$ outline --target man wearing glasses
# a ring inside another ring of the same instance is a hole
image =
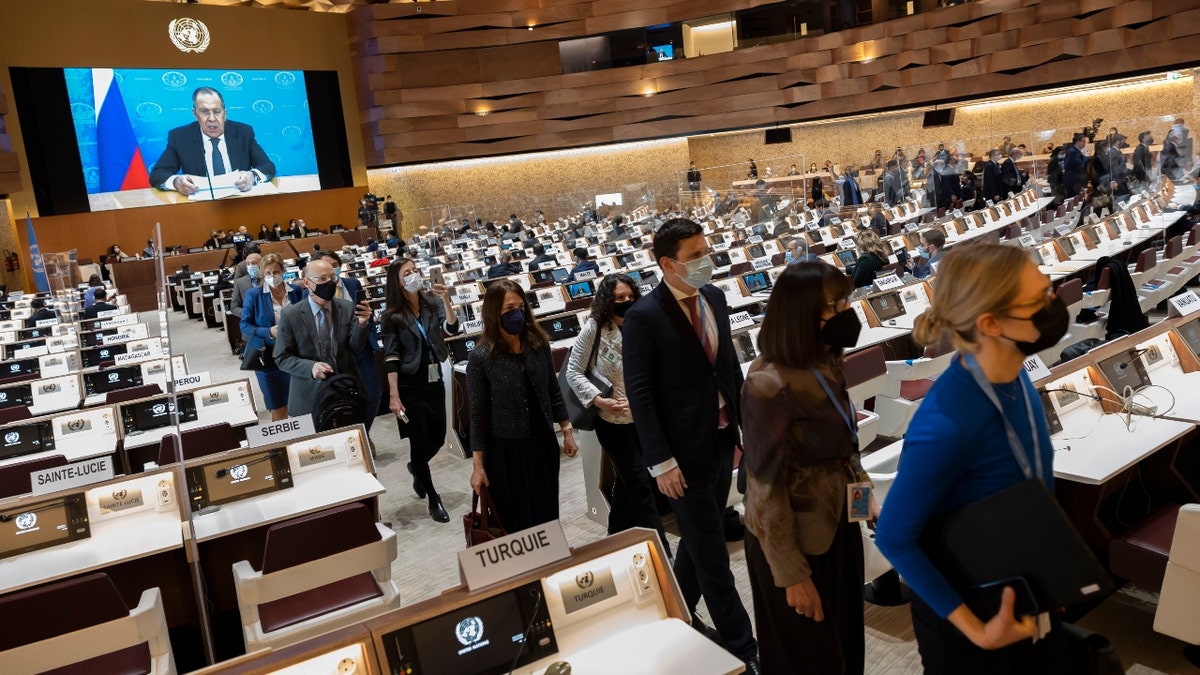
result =
[[[150,172],[150,184],[165,190],[173,190],[185,195],[193,195],[211,178],[218,185],[232,177],[232,183],[240,192],[247,192],[257,184],[271,180],[276,172],[276,167],[256,140],[253,128],[249,125],[228,120],[224,100],[220,92],[210,87],[198,87],[192,95],[195,122],[173,129],[168,134],[167,146]]]
[[[334,373],[359,376],[355,355],[367,345],[367,324],[371,314],[370,306],[364,302],[356,306],[349,300],[336,298],[338,282],[327,259],[312,260],[305,266],[302,284],[307,293],[304,299],[280,311],[274,356],[279,369],[291,375],[288,405],[288,415],[299,416],[311,414],[320,382]]]

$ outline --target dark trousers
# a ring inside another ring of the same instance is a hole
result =
[[[728,651],[744,660],[756,657],[757,648],[748,614],[736,589],[724,532],[725,503],[732,479],[732,459],[735,434],[730,428],[718,433],[718,467],[709,475],[684,476],[688,486],[682,498],[670,500],[681,536],[674,563],[674,571],[689,610],[694,611],[702,596],[714,623]]]
[[[912,622],[925,675],[958,675],[964,673],[975,675],[1005,675],[1016,673],[1023,675],[1061,675],[1079,671],[1072,663],[1071,645],[1061,626],[1056,623],[1050,633],[1036,644],[1027,640],[996,650],[985,650],[976,646],[948,620],[942,618],[914,592],[911,597]],[[992,617],[978,617],[985,621]]]
[[[429,462],[439,451],[444,444],[447,425],[444,385],[440,382],[411,385],[398,384],[397,390],[410,422],[406,423],[397,418],[399,433],[402,438],[408,438],[410,443],[410,458],[414,479],[420,482],[430,496],[438,494],[432,483]]]
[[[821,623],[801,615],[787,604],[786,589],[777,586],[759,540],[747,529],[745,544],[748,571],[752,588],[758,640],[760,664],[764,673],[818,673],[822,675],[862,675],[865,667],[865,641],[863,585],[864,570],[862,541],[860,525],[843,520],[826,554],[806,556],[812,570],[812,581],[820,597],[824,619]]]
[[[639,438],[633,424],[614,424],[597,418],[595,425],[595,433],[605,453],[615,468],[615,480],[608,523],[608,533],[612,534],[637,526],[654,529],[658,532],[665,551],[669,556],[671,552],[656,504],[649,473],[643,462]]]

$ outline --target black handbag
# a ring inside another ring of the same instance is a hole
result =
[[[580,402],[569,382],[567,377],[570,361],[569,356],[559,371],[557,378],[569,419],[574,427],[583,430],[593,430],[600,410],[591,404]],[[601,336],[601,328],[597,327],[592,351],[584,372],[589,381],[600,391],[599,396],[607,397],[612,394],[613,384],[593,371],[598,352]]]
[[[247,345],[245,350],[240,368],[241,370],[254,371],[275,369],[276,365],[273,356],[273,349],[270,345],[262,348]]]

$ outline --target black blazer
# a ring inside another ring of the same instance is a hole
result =
[[[1000,166],[996,163],[989,161],[984,165],[983,176],[983,189],[982,198],[985,200],[993,200],[995,203],[1004,198],[1007,193],[1005,189],[1002,173]]]
[[[382,340],[386,371],[409,377],[420,375],[420,369],[427,363],[425,340],[415,322],[404,324],[390,320],[386,314],[382,323]],[[424,327],[438,362],[445,361],[448,356],[448,351],[443,338],[444,333],[455,334],[459,331],[459,322],[445,326],[447,319],[445,308],[440,299],[422,293],[419,304],[420,314],[417,320]]]
[[[851,176],[846,176],[842,185],[842,193],[843,205],[860,205],[863,203],[861,191],[856,179]]]
[[[203,136],[198,121],[171,130],[168,134],[167,146],[151,170],[149,180],[152,186],[160,186],[173,176],[181,172],[189,175],[204,176],[208,174],[206,162]],[[269,180],[276,174],[276,168],[263,149],[256,141],[253,129],[250,125],[227,120],[224,129],[229,164],[226,168],[230,171],[241,171],[256,169]]]
[[[1134,150],[1132,161],[1133,166],[1132,173],[1136,179],[1143,182],[1148,181],[1151,170],[1151,161],[1149,148],[1140,142]]]
[[[718,414],[718,391],[724,399],[731,424],[740,424],[740,397],[744,378],[732,345],[727,305],[723,293],[712,285],[701,287],[700,293],[715,315],[718,339],[715,365],[711,365],[689,319],[664,281],[627,311],[622,327],[623,363],[626,393],[642,447],[645,466],[651,467],[674,457],[687,480],[715,478],[722,469],[717,450]]]
[[[1001,168],[1002,181],[1005,187],[1005,196],[1019,191],[1022,183],[1020,173],[1013,159],[1009,157],[1002,163]]]

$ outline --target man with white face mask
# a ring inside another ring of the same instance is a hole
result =
[[[663,282],[626,312],[622,331],[624,372],[627,396],[642,447],[645,464],[674,509],[682,539],[673,565],[685,599],[693,616],[701,596],[715,624],[721,645],[747,663],[747,672],[758,673],[757,648],[748,615],[734,584],[724,532],[724,508],[731,484],[733,449],[739,440],[740,399],[743,377],[732,343],[724,293],[710,284],[712,265],[702,226],[685,218],[666,221],[654,235],[653,252],[663,273]]]

